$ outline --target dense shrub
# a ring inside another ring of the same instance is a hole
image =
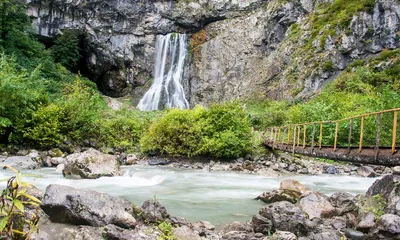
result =
[[[250,122],[243,109],[237,102],[232,103],[220,104],[213,104],[208,110],[199,106],[192,110],[182,110],[174,109],[170,110],[162,117],[156,120],[150,127],[141,140],[141,149],[143,152],[156,151],[166,154],[177,156],[209,156],[225,158],[233,158],[242,156],[251,150],[252,142],[252,138]]]
[[[7,128],[12,128],[18,119],[22,119],[36,110],[39,105],[47,102],[47,98],[43,90],[40,85],[36,84],[38,77],[38,72],[34,71],[31,73],[15,69],[15,64],[12,58],[2,55],[0,58],[0,134],[5,133]]]
[[[103,146],[112,147],[118,150],[124,151],[129,150],[134,150],[134,147],[138,144],[144,130],[147,126],[143,120],[136,111],[124,109],[117,111],[113,111],[109,110],[102,114],[100,119],[98,119],[98,140]]]

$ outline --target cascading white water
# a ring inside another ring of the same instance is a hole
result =
[[[150,88],[139,102],[137,108],[143,111],[159,110],[165,107],[170,108],[180,108],[182,109],[189,108],[189,104],[185,96],[184,87],[183,89],[182,82],[184,73],[185,61],[187,54],[187,35],[174,33],[163,36],[163,35],[157,36],[156,47],[156,61],[154,73],[154,80]]]

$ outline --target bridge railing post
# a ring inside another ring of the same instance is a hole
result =
[[[294,125],[294,129],[293,140],[293,145],[292,154],[296,153],[295,152],[296,142],[296,133],[297,127],[298,126]]]
[[[334,144],[334,151],[338,150],[337,149],[337,147],[338,133],[339,121],[336,121],[335,131]]]
[[[349,129],[348,144],[348,151],[350,154],[351,148],[352,132],[353,124],[353,119],[350,119]]]
[[[315,138],[315,134],[316,128],[315,124],[313,124],[312,135],[311,151],[312,152],[314,152]]]
[[[380,138],[381,128],[381,114],[379,114],[381,113],[377,114],[377,127],[376,138],[375,155],[375,162],[378,159],[379,151]]]
[[[323,124],[321,121],[320,125],[320,129],[319,142],[319,150],[321,150],[322,146],[322,139],[323,133],[322,135],[323,128]]]
[[[305,123],[304,125],[303,140],[303,149],[307,148],[306,147],[306,136],[307,126]]]
[[[360,137],[359,148],[359,152],[363,151],[362,150],[363,144],[363,140],[364,126],[365,116],[362,116],[361,121],[361,126]]]
[[[397,131],[397,124],[398,113],[396,110],[394,113],[393,125],[392,140],[392,153],[393,155],[396,151],[396,147]]]

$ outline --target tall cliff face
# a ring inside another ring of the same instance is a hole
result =
[[[269,97],[277,99],[289,99],[311,96],[328,81],[333,78],[350,63],[359,58],[363,58],[387,48],[399,48],[399,36],[400,2],[396,0],[362,0],[358,1],[300,0],[171,0],[167,1],[159,0],[31,0],[29,13],[33,18],[37,33],[42,36],[53,37],[66,28],[74,28],[82,30],[86,36],[84,48],[88,72],[105,94],[112,96],[132,94],[136,103],[150,86],[154,67],[155,35],[173,32],[188,33],[191,37],[190,61],[187,67],[186,77],[190,78],[190,86],[185,87],[192,104],[207,104],[237,98],[258,98]]]

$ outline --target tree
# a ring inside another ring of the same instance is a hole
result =
[[[54,60],[59,63],[71,70],[76,68],[80,58],[81,57],[79,43],[80,32],[77,30],[69,29],[64,30],[62,35],[57,38],[54,45],[51,49]]]

